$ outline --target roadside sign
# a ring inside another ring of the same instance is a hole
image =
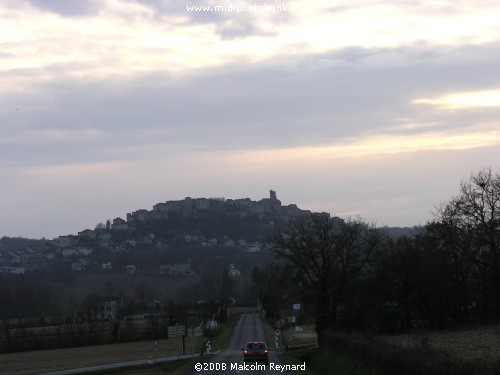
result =
[[[181,337],[186,335],[186,326],[184,325],[177,325],[175,326],[168,326],[167,329],[168,337],[171,338]]]
[[[301,308],[301,304],[293,304],[293,309],[296,310],[300,310]]]
[[[203,335],[203,329],[198,327],[197,327],[195,328],[194,328],[193,332],[193,336],[198,337],[204,336]]]
[[[276,329],[274,333],[275,333],[276,336],[279,336],[281,332],[280,329]]]

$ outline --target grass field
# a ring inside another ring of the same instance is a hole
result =
[[[0,354],[0,374],[19,375],[53,371],[118,362],[152,358],[154,354],[153,341],[137,342],[118,344],[38,351]],[[111,370],[98,373],[113,374],[149,374],[171,372],[179,375],[192,373],[195,363],[203,359],[198,357],[190,361],[182,361],[174,363],[164,363],[153,366],[136,366]],[[222,326],[217,336],[213,338],[212,343],[213,351],[222,349],[228,341],[234,326],[240,316],[235,316]],[[158,357],[179,355],[182,351],[182,342],[175,339],[159,340],[157,355]],[[200,353],[204,340],[200,337],[187,337],[186,342],[186,353]]]
[[[161,363],[154,366],[137,366],[126,368],[122,368],[101,372],[99,374],[109,375],[116,374],[128,374],[132,375],[153,374],[163,374],[168,373],[172,375],[188,375],[193,373],[196,363],[202,363],[209,359],[210,355],[202,355],[189,360],[185,360],[166,363]],[[228,342],[234,327],[239,318],[239,315],[235,315],[227,322],[222,326],[216,337],[212,340],[212,346],[214,352],[225,347]],[[92,373],[88,375],[93,375]]]
[[[472,327],[454,331],[447,331],[431,332],[415,335],[407,335],[383,336],[384,339],[390,342],[407,347],[412,346],[416,346],[424,344],[435,350],[447,353],[453,359],[458,359],[467,362],[475,361],[488,362],[496,361],[500,359],[500,325],[487,325],[489,326]]]
[[[142,341],[129,343],[61,349],[27,352],[0,354],[0,374],[13,374],[11,375],[32,374],[39,372],[45,372],[117,362],[151,358],[154,354],[152,341]],[[182,349],[181,343],[174,339],[168,340],[159,340],[157,356],[168,356],[180,354]],[[202,346],[202,337],[190,337],[186,339],[186,353],[199,353]]]
[[[284,330],[283,334],[285,335],[288,345],[295,345],[315,343],[317,339],[317,334],[316,334],[314,325],[306,325],[302,326],[303,331],[301,332],[290,329]]]
[[[387,341],[405,347],[416,347],[422,345],[428,345],[432,349],[446,353],[453,359],[458,359],[466,362],[471,361],[481,361],[488,362],[500,360],[500,325],[486,325],[455,330],[427,332],[418,334],[409,334],[385,336],[380,337]],[[284,336],[288,345],[297,345],[307,343],[315,342],[316,338],[316,334],[314,330],[314,325],[304,325],[304,332],[295,332],[289,329],[284,329],[281,334]],[[274,331],[268,323],[266,326],[266,333],[268,337],[269,346],[274,347]]]
[[[454,330],[427,332],[416,334],[374,336],[357,334],[337,333],[336,337],[343,337],[337,343],[340,347],[330,347],[308,350],[304,349],[287,352],[281,352],[280,357],[287,363],[306,360],[308,367],[312,368],[317,374],[357,374],[361,375],[382,374],[401,374],[405,373],[426,374],[430,371],[434,374],[497,374],[500,361],[500,324],[469,327],[463,327],[459,330]],[[289,330],[282,330],[288,345],[293,346],[314,341],[316,337],[313,326],[304,326],[304,332],[296,332]],[[274,340],[274,328],[267,322],[266,331],[269,341]],[[404,351],[398,351],[398,347]],[[404,372],[400,371],[404,367]]]
[[[288,346],[296,345],[307,344],[315,343],[317,336],[315,330],[314,325],[305,325],[300,327],[304,328],[303,329],[302,333],[289,328],[285,328],[280,331],[280,345],[283,345],[283,340],[282,342],[281,337]],[[270,348],[275,348],[275,328],[272,327],[270,322],[266,321],[264,325],[267,343]]]
[[[125,367],[102,371],[86,373],[88,375],[113,375],[117,374],[124,375],[163,374],[167,373],[171,375],[192,375],[196,363],[203,362],[204,357],[198,357],[191,359],[168,362],[160,363],[153,366],[149,365]]]
[[[112,375],[116,374],[127,375],[159,374],[166,374],[164,373],[179,375],[188,375],[192,373],[195,363],[191,363],[193,360],[178,360],[180,361],[175,361],[160,363],[153,366],[149,365],[132,366],[128,367],[122,367],[114,369],[107,370],[103,370],[92,372],[84,373],[87,375]],[[183,368],[187,369],[183,373],[180,372]]]

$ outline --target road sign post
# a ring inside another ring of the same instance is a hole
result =
[[[159,342],[158,340],[154,340],[153,343],[153,363],[155,363],[156,365],[158,350]]]

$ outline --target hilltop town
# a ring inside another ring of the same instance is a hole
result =
[[[311,212],[299,208],[294,204],[284,206],[277,198],[276,192],[271,190],[268,197],[255,202],[249,198],[237,199],[211,198],[194,198],[188,197],[182,200],[172,200],[155,204],[151,210],[141,209],[127,214],[125,219],[119,217],[97,225],[94,229],[85,229],[75,234],[62,235],[52,240],[30,241],[26,246],[14,246],[4,239],[0,242],[0,273],[9,274],[21,274],[56,270],[60,271],[81,272],[85,271],[104,272],[116,271],[126,273],[145,272],[174,275],[194,275],[195,271],[186,257],[195,249],[210,248],[238,249],[244,252],[257,252],[262,250],[266,233],[271,230],[277,221],[285,221]],[[148,262],[148,254],[169,251],[169,261],[159,264],[153,260]],[[141,267],[127,260],[131,256],[143,254]]]
[[[249,198],[239,199],[211,198],[194,198],[188,197],[183,200],[171,201],[154,205],[152,211],[142,209],[128,214],[126,223],[122,218],[117,218],[113,220],[112,228],[117,230],[128,229],[128,226],[138,222],[144,222],[150,220],[176,218],[180,216],[185,217],[194,217],[213,212],[224,213],[228,215],[239,215],[243,217],[251,214],[255,214],[261,217],[268,215],[278,216],[284,219],[295,217],[311,211],[300,210],[294,203],[287,206],[282,206],[281,201],[277,199],[276,192],[270,189],[270,197],[262,199],[259,201],[253,201]]]

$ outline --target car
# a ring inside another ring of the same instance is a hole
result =
[[[269,350],[264,342],[260,342],[254,341],[256,342],[251,342],[247,343],[244,349],[242,349],[243,355],[243,362],[264,362],[269,365]]]

